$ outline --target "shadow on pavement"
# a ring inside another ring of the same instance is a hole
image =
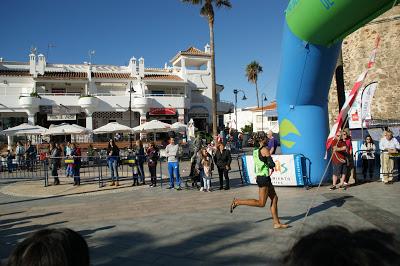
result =
[[[246,243],[259,242],[266,239],[265,235],[246,239],[240,238],[240,234],[246,232],[246,227],[239,223],[222,225],[216,228],[200,232],[192,236],[185,238],[178,235],[167,235],[156,239],[151,235],[144,232],[120,232],[101,238],[96,238],[95,242],[102,244],[91,245],[90,250],[93,265],[193,265],[215,265],[219,264],[230,265],[236,264],[255,265],[269,265],[277,263],[274,260],[267,258],[261,254],[257,255],[245,255],[252,252],[245,252]]]
[[[338,198],[333,198],[324,202],[317,206],[311,208],[308,214],[308,216],[310,216],[317,213],[322,212],[330,208],[335,207],[340,207],[345,203],[347,199],[353,198],[353,196],[347,195],[346,196],[342,196]],[[289,224],[293,223],[301,219],[303,219],[307,212],[303,212],[303,213],[293,216],[280,216],[279,218]],[[269,217],[268,218],[256,221],[255,223],[257,223],[272,219],[273,218]]]
[[[63,212],[51,212],[45,214],[29,216],[21,216],[15,219],[11,219],[1,220],[0,229],[0,259],[4,259],[8,257],[16,245],[30,234],[38,230],[53,226],[60,225],[68,221],[60,221],[52,223],[44,223],[39,225],[37,224],[32,225],[31,223],[33,219],[42,218],[60,214]]]

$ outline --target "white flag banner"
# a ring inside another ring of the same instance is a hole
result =
[[[376,89],[378,85],[378,83],[376,82],[372,82],[365,87],[364,92],[362,98],[361,115],[363,120],[371,120],[371,107],[372,99],[374,95]]]
[[[372,82],[365,87],[362,91],[363,92],[358,94],[352,106],[348,111],[349,119],[349,128],[352,129],[361,128],[361,120],[362,120],[365,128],[365,124],[366,126],[365,120],[371,120],[371,107],[372,99],[378,84],[377,82]],[[350,97],[349,96],[350,92],[346,92],[346,98]]]

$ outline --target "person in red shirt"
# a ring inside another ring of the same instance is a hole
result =
[[[345,141],[342,140],[342,136],[341,132],[338,132],[335,139],[332,143],[332,158],[333,172],[332,185],[329,190],[333,190],[336,189],[336,184],[339,177],[340,177],[340,183],[339,187],[345,189],[344,183],[347,171],[347,155],[348,149]]]

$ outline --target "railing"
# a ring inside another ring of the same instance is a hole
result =
[[[374,155],[373,164],[374,162],[373,172],[374,174],[378,172],[380,176],[381,179],[382,175],[386,175],[390,176],[394,179],[395,179],[399,177],[400,163],[399,164],[400,155],[398,154],[389,155],[389,160],[393,160],[394,166],[393,171],[389,173],[390,172],[385,172],[385,169],[381,169],[382,164],[381,159],[382,161],[382,156],[383,154],[387,154],[387,151],[384,151],[378,150],[373,153]],[[365,152],[369,152],[366,150],[359,150],[354,153],[353,157],[354,161],[355,177],[356,178],[359,176],[363,176],[363,168],[362,153]],[[379,171],[376,171],[376,168],[379,168]],[[369,175],[370,174],[366,172],[365,174]]]
[[[39,157],[27,159],[21,157],[17,159],[9,160],[4,159],[0,161],[0,178],[22,179],[39,180],[43,180],[45,188],[51,183],[51,179],[71,177],[67,182],[73,184],[73,178],[79,177],[82,184],[87,183],[98,183],[99,188],[103,187],[105,182],[111,180],[111,174],[106,156],[76,156],[74,157],[53,157],[39,158]],[[118,180],[130,180],[138,179],[144,175],[143,168],[139,167],[138,159],[138,155],[119,156],[117,166],[118,176]],[[162,187],[162,164],[163,158],[158,161],[159,174],[157,177]],[[56,166],[56,170],[52,169]]]
[[[146,92],[145,97],[180,97],[185,98],[188,97],[184,94],[152,94],[147,93]]]
[[[129,92],[127,92],[123,91],[125,92],[108,93],[98,93],[90,94],[93,96],[124,96],[129,95]],[[132,96],[134,96],[133,94]]]

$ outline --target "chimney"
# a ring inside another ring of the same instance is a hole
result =
[[[205,49],[204,48],[205,53],[211,53],[211,48],[209,44],[206,44]]]
[[[139,60],[139,75],[142,79],[144,76],[144,59],[142,56]]]
[[[30,70],[30,74],[35,76],[35,77],[37,76],[36,69],[36,55],[32,53],[29,56]]]
[[[128,68],[129,68],[130,73],[130,77],[136,77],[138,75],[137,70],[137,61],[135,57],[132,57],[130,60]]]
[[[43,54],[39,54],[38,57],[38,72],[40,75],[44,75],[46,64],[46,60],[44,55]]]

